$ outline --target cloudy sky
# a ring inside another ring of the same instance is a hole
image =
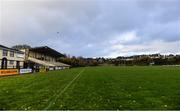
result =
[[[10,47],[17,44],[28,44],[34,47],[37,46],[47,45],[63,53],[66,53],[71,55],[89,57],[116,57],[126,55],[159,53],[166,54],[172,53],[180,54],[180,0],[0,0],[0,44],[5,45]]]

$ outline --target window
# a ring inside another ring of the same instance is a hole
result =
[[[9,63],[11,64],[9,65],[14,65],[14,61],[12,60],[11,59]]]
[[[8,55],[8,51],[7,50],[3,50],[3,56],[7,56]]]
[[[14,52],[12,50],[10,53],[10,57],[14,57]]]

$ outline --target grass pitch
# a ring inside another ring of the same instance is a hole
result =
[[[39,73],[23,75],[19,76],[1,77],[0,80],[0,110],[7,109],[30,110],[37,109],[41,110],[46,109],[106,109],[108,110],[127,109],[180,109],[180,67],[88,67],[84,68],[76,68],[67,70],[46,72],[47,73]]]

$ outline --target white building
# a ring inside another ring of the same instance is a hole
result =
[[[17,68],[15,69],[23,68],[25,55],[24,52],[10,48],[6,47],[7,46],[0,45],[0,69],[6,69]]]

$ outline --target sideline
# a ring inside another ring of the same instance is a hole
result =
[[[56,95],[54,99],[44,108],[44,110],[48,110],[54,103],[55,105],[56,100],[66,91],[77,78],[85,71],[85,68],[81,70],[76,77],[72,78],[74,79],[70,81],[63,89],[60,93]]]

